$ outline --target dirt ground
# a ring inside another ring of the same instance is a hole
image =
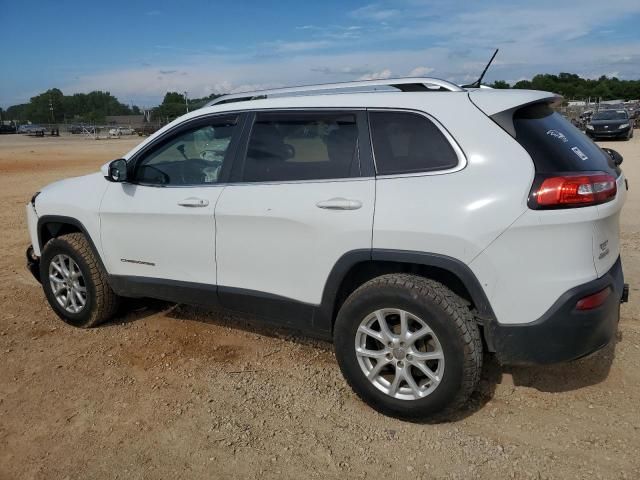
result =
[[[487,356],[482,381],[468,408],[452,423],[434,425],[406,423],[379,415],[359,401],[342,379],[329,344],[307,340],[224,313],[155,302],[137,302],[116,321],[93,330],[79,330],[62,323],[49,308],[40,287],[25,269],[24,251],[29,243],[23,208],[35,191],[54,180],[96,171],[101,164],[128,151],[140,138],[95,141],[81,138],[34,138],[12,135],[0,136],[0,247],[0,479],[301,478],[534,478],[640,478],[640,212],[640,133],[631,142],[602,142],[625,155],[623,166],[631,187],[622,218],[623,259],[627,283],[631,284],[630,303],[623,305],[617,344],[583,360],[553,367],[505,369]]]

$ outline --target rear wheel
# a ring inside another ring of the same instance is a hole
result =
[[[337,359],[344,376],[357,394],[372,407],[384,414],[408,420],[443,420],[464,404],[476,386],[479,379],[482,363],[482,345],[478,327],[465,303],[446,287],[435,281],[407,274],[391,274],[376,278],[359,287],[345,302],[339,312],[334,331],[334,340]]]
[[[85,236],[80,233],[72,233],[52,239],[45,245],[40,262],[40,276],[45,294],[49,303],[58,316],[67,323],[78,327],[85,328],[96,326],[112,317],[117,310],[118,298],[108,285],[106,274]]]

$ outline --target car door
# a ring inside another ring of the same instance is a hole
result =
[[[216,285],[214,207],[223,189],[223,181],[228,175],[239,137],[241,116],[237,115],[199,117],[171,130],[129,160],[127,182],[110,184],[100,207],[101,241],[108,270],[112,275],[160,280],[164,282],[188,282],[192,284]]]
[[[370,251],[375,193],[375,185],[365,111],[259,111],[247,119],[246,136],[232,175],[232,181],[221,194],[216,207],[216,254],[218,274],[218,292],[221,303],[227,307],[252,313],[303,328],[324,328],[319,325],[311,325],[314,308],[320,304],[327,279],[334,265],[345,253],[356,250]]]

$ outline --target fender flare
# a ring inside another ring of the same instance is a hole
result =
[[[66,216],[50,215],[44,215],[38,219],[37,226],[37,234],[39,247],[42,253],[44,246],[42,238],[43,228],[45,228],[47,224],[54,223],[71,225],[79,229],[86,238],[94,254],[95,255],[104,271],[107,272],[101,256],[91,236],[88,231],[82,223],[82,222],[75,218]]]
[[[389,249],[362,249],[348,252],[338,259],[327,279],[323,293],[321,306],[314,321],[315,325],[323,330],[333,331],[333,309],[340,285],[348,272],[359,263],[371,261],[391,262],[421,265],[440,268],[449,272],[457,277],[468,291],[477,310],[477,315],[481,323],[495,321],[495,316],[485,292],[481,284],[471,269],[463,262],[455,258],[440,254],[425,252]]]

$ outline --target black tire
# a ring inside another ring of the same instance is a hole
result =
[[[89,328],[94,327],[113,317],[117,310],[119,299],[110,287],[107,281],[107,275],[85,236],[80,233],[71,233],[50,240],[45,246],[42,253],[40,264],[40,276],[45,294],[49,303],[58,316],[68,324],[82,328]],[[52,260],[59,254],[67,255],[73,259],[81,271],[86,292],[86,304],[78,313],[72,313],[64,309],[55,298],[49,279],[49,266]]]
[[[361,286],[348,297],[339,311],[334,328],[334,340],[336,357],[344,377],[359,397],[376,410],[386,415],[410,421],[444,421],[463,406],[479,382],[482,366],[482,342],[478,326],[470,310],[463,300],[442,284],[426,278],[407,274],[389,274],[372,279]],[[367,379],[358,362],[355,349],[356,334],[362,320],[378,309],[396,308],[409,312],[425,321],[438,338],[444,354],[444,370],[439,384],[432,392],[423,398],[408,400],[395,398],[380,390]]]

